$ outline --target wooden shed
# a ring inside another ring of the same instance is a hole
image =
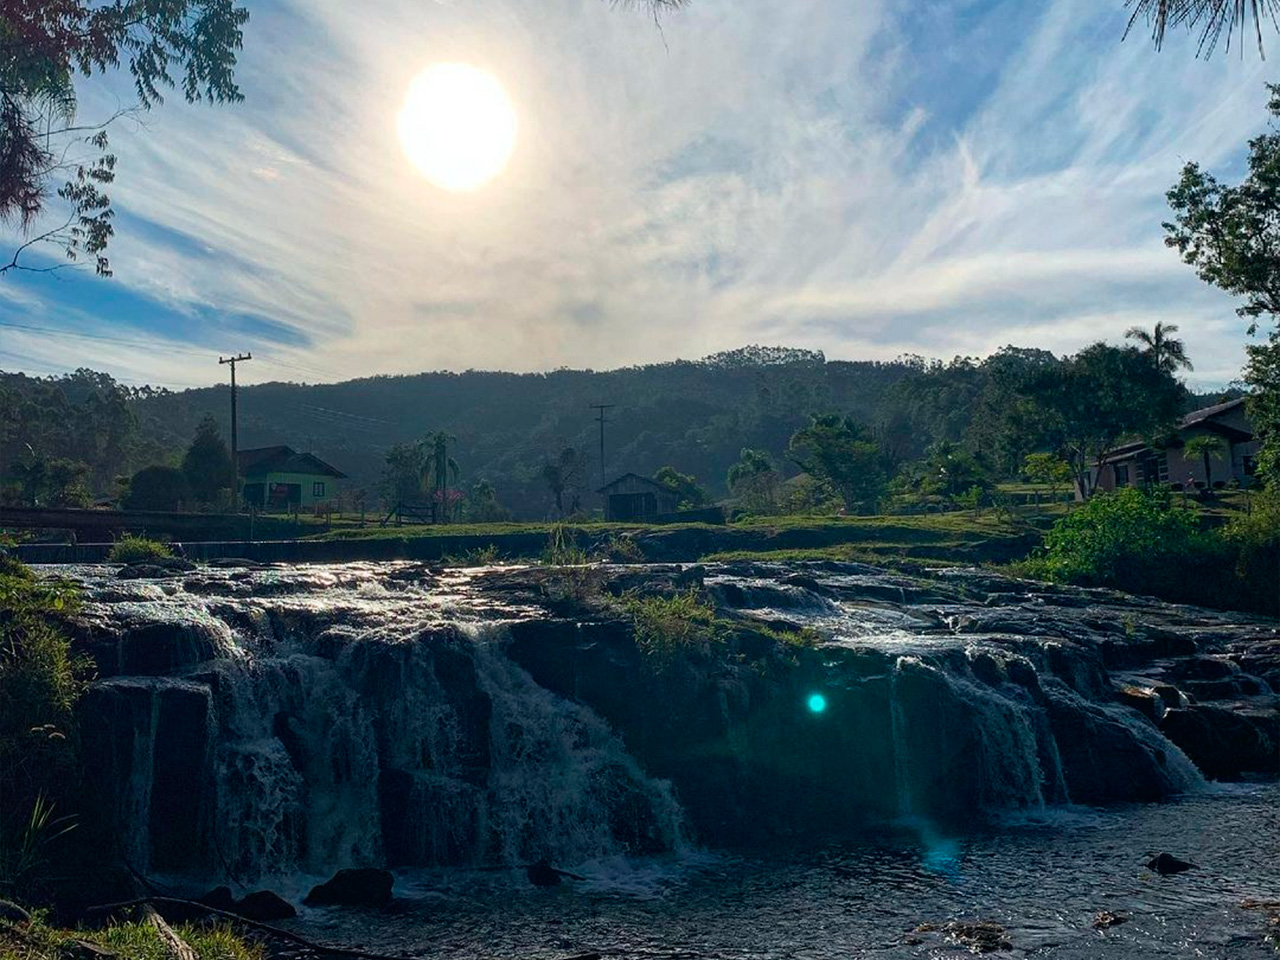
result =
[[[640,521],[652,522],[660,517],[676,513],[679,505],[679,494],[653,480],[631,473],[627,473],[602,487],[598,492],[605,498],[605,521],[627,522]]]

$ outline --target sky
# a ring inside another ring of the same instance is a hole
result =
[[[129,382],[182,388],[225,381],[218,354],[253,352],[239,380],[327,381],[438,369],[601,369],[710,354],[755,342],[818,349],[834,360],[985,355],[1009,343],[1070,353],[1099,338],[1119,343],[1129,326],[1177,323],[1196,367],[1191,384],[1216,389],[1239,376],[1247,335],[1230,297],[1207,287],[1163,244],[1164,194],[1190,159],[1229,179],[1241,176],[1246,140],[1265,128],[1267,66],[1252,48],[1198,60],[1193,38],[1173,35],[1158,53],[1141,31],[1122,42],[1127,16],[1121,0],[697,0],[656,24],[644,11],[597,0],[273,0],[253,3],[237,77],[246,100],[233,106],[186,105],[177,94],[138,120],[114,124],[116,236],[109,251],[115,277],[100,280],[88,269],[0,276],[0,369],[45,373],[90,366]],[[448,193],[426,181],[403,155],[395,119],[410,83],[426,66],[461,61],[492,72],[513,99],[519,126],[513,158],[498,179],[472,193]],[[82,82],[79,119],[86,122],[132,104],[127,76]],[[0,250],[20,241],[0,232]]]

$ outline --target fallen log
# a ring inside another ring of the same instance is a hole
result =
[[[154,928],[169,960],[198,960],[195,950],[179,936],[174,931],[156,910],[153,904],[148,901],[139,905],[144,921]]]

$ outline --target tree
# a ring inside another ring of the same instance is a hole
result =
[[[1190,457],[1201,456],[1205,474],[1206,491],[1212,490],[1211,458],[1220,455],[1226,448],[1225,444],[1221,437],[1213,434],[1199,434],[1188,439],[1184,445],[1184,455]]]
[[[437,523],[448,523],[450,514],[450,502],[453,498],[449,488],[449,480],[458,481],[459,465],[448,453],[448,444],[457,441],[455,437],[443,431],[437,431],[426,435],[418,442],[422,453],[423,470],[420,487],[424,491],[430,491],[433,514]]]
[[[1184,399],[1185,389],[1148,354],[1132,347],[1115,347],[1099,341],[1028,382],[1023,391],[1030,404],[1030,413],[1036,418],[1055,453],[1067,463],[1081,497],[1091,496],[1090,469],[1100,469],[1102,456],[1124,438],[1162,439],[1171,429]]]
[[[142,469],[131,477],[128,491],[122,503],[123,508],[131,510],[176,511],[191,497],[185,476],[181,470],[168,466],[154,465]]]
[[[655,472],[653,479],[661,485],[674,492],[679,496],[678,509],[694,509],[703,505],[707,499],[705,491],[694,476],[682,473],[670,466],[664,466]]]
[[[1274,325],[1280,317],[1280,179],[1280,131],[1275,123],[1280,114],[1280,85],[1269,84],[1268,107],[1272,120],[1268,130],[1249,142],[1248,173],[1238,187],[1223,183],[1194,163],[1187,163],[1177,184],[1166,194],[1175,220],[1164,224],[1167,245],[1177,250],[1185,263],[1193,267],[1202,280],[1243,300],[1236,313],[1250,321],[1249,335],[1256,335],[1263,318],[1273,323],[1265,342],[1248,344],[1244,380],[1252,389],[1247,409],[1262,442],[1258,471],[1270,485],[1280,480],[1280,327]]]
[[[740,452],[739,460],[730,466],[727,475],[727,485],[731,494],[746,511],[757,514],[771,514],[777,511],[781,478],[771,456],[765,451],[744,447]]]
[[[1030,483],[1049,485],[1053,499],[1057,500],[1060,489],[1072,479],[1072,473],[1069,465],[1059,457],[1051,453],[1039,452],[1026,455],[1023,467],[1023,475]]]
[[[580,494],[587,470],[587,460],[574,447],[564,447],[554,460],[550,459],[544,461],[542,472],[543,478],[553,497],[557,515],[562,519],[566,514],[566,505],[570,514],[578,512],[580,504]]]
[[[816,479],[827,484],[840,495],[847,510],[854,511],[871,508],[883,489],[885,481],[881,447],[860,424],[850,418],[832,414],[812,417],[811,424],[794,433],[787,448],[794,463]]]
[[[486,479],[482,479],[473,484],[466,499],[465,508],[467,520],[474,523],[497,523],[511,520],[512,513],[499,502],[494,484]]]
[[[418,444],[403,444],[396,444],[389,448],[384,456],[384,468],[378,484],[379,492],[389,506],[417,499],[421,496],[421,489],[425,458],[422,447]]]
[[[234,471],[230,451],[222,437],[214,417],[206,415],[199,424],[192,442],[183,459],[182,470],[191,494],[198,503],[207,504],[216,502],[224,490],[230,491],[234,483]]]
[[[1159,368],[1174,375],[1180,368],[1192,370],[1193,366],[1186,353],[1183,341],[1169,336],[1180,328],[1176,325],[1157,322],[1150,333],[1137,326],[1131,327],[1125,334],[1126,338],[1134,340],[1144,348]]]
[[[127,64],[141,110],[163,103],[163,91],[179,87],[186,101],[234,102],[243,99],[233,77],[248,11],[229,0],[121,0],[93,3],[86,0],[13,0],[0,7],[0,220],[19,225],[28,236],[0,272],[21,268],[21,255],[35,244],[58,244],[68,259],[92,258],[100,275],[111,275],[105,251],[113,231],[113,212],[105,189],[114,179],[115,158],[107,153],[106,127],[115,117],[77,125],[75,74],[90,77]],[[34,224],[47,210],[52,182],[66,178],[56,189],[60,209],[51,226],[33,233]]]
[[[1276,24],[1280,3],[1275,0],[1126,0],[1126,4],[1134,7],[1128,30],[1140,20],[1145,20],[1150,28],[1154,44],[1159,50],[1169,27],[1183,27],[1199,33],[1199,53],[1211,54],[1225,33],[1228,48],[1237,27],[1244,35],[1252,18],[1259,54],[1263,51],[1262,23],[1267,19]]]

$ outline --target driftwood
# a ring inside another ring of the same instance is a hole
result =
[[[179,937],[156,910],[153,904],[148,901],[139,905],[144,920],[153,927],[158,935],[167,956],[171,960],[198,960],[197,956],[192,947]]]

